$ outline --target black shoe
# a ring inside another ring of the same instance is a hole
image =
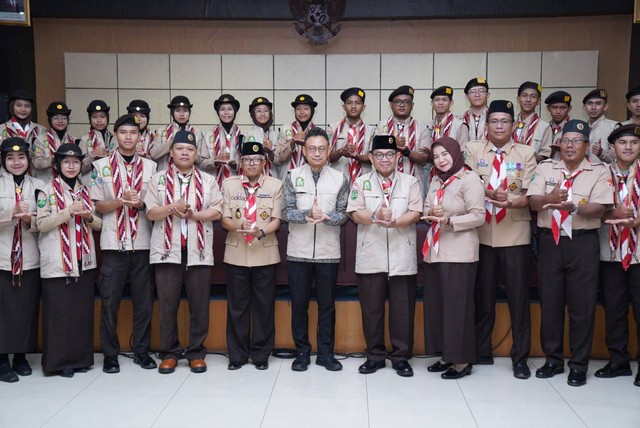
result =
[[[229,369],[227,370],[237,370],[241,368],[244,364],[245,363],[234,361],[230,361],[227,368]]]
[[[14,383],[19,381],[19,378],[15,371],[11,369],[11,368],[7,362],[6,364],[4,364],[0,365],[0,381],[3,382],[10,383]]]
[[[153,369],[157,368],[157,364],[153,358],[149,355],[146,353],[136,353],[134,356],[134,363],[140,366],[141,368],[146,369]]]
[[[478,365],[494,365],[494,360],[492,356],[478,356],[475,361],[475,364]]]
[[[329,354],[325,354],[323,355],[318,355],[316,359],[316,365],[320,366],[325,367],[326,370],[331,371],[338,371],[342,370],[343,366],[333,355]]]
[[[257,361],[259,362],[254,362],[254,365],[257,370],[267,370],[269,366],[268,361]]]
[[[586,384],[586,372],[583,371],[578,369],[573,369],[572,367],[568,376],[568,380],[567,381],[568,385],[578,387],[578,386],[582,386]]]
[[[404,360],[400,360],[402,361],[393,362],[392,365],[393,368],[399,376],[404,377],[412,377],[414,373],[412,368],[408,361]]]
[[[120,368],[117,356],[104,356],[103,367],[103,372],[110,374],[120,373]]]
[[[527,364],[527,360],[525,359],[521,359],[513,365],[513,369],[514,377],[518,379],[529,379],[531,375],[531,372]]]
[[[536,378],[550,378],[558,374],[564,373],[564,367],[560,365],[557,365],[547,362],[540,368],[536,370]]]
[[[602,368],[596,371],[594,375],[599,378],[612,378],[620,376],[631,376],[632,374],[629,362],[622,364],[617,364],[610,361]]]
[[[634,383],[634,385],[640,387],[640,371],[639,371],[635,378]]]
[[[384,360],[380,361],[376,361],[370,360],[367,359],[361,366],[360,364],[358,371],[362,374],[370,374],[374,373],[379,369],[383,369],[386,365],[386,364]]]
[[[435,363],[427,367],[428,372],[434,373],[443,372],[453,366],[453,363],[446,363],[441,360],[440,360]]]
[[[305,353],[299,353],[298,355],[293,362],[291,368],[294,371],[307,371],[308,367],[311,363],[310,359],[310,355]]]
[[[21,376],[28,376],[32,374],[32,369],[26,359],[22,359],[18,360],[14,359],[12,368],[16,373],[17,374]]]
[[[90,367],[83,367],[81,368],[75,368],[74,371],[76,373],[87,373],[89,371]]]
[[[67,378],[72,378],[74,375],[74,369],[64,369],[59,372],[59,376]]]
[[[453,368],[454,367],[449,368],[448,370],[441,374],[441,378],[444,379],[451,380],[455,379],[459,379],[467,375],[470,375],[472,370],[472,364],[469,364],[462,369],[463,370],[458,371]]]

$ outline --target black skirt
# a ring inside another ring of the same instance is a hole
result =
[[[18,286],[18,277],[14,286],[12,282],[13,278],[11,271],[0,271],[0,353],[6,354],[35,352],[37,348],[38,318],[40,290],[40,269],[31,269],[22,273],[21,280],[21,286]]]

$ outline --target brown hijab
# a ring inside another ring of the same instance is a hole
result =
[[[448,171],[444,172],[439,170],[434,162],[433,168],[435,169],[435,174],[444,182],[452,176],[459,172],[465,165],[463,152],[461,152],[459,143],[454,139],[450,137],[442,137],[434,142],[431,149],[433,154],[433,149],[438,145],[443,146],[453,159],[453,165]]]

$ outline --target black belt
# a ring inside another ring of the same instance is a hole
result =
[[[593,233],[597,233],[598,229],[573,229],[572,232],[572,237],[574,236],[578,236],[585,235]],[[552,235],[552,229],[548,228],[540,228],[540,231],[541,235]],[[565,235],[560,235],[563,236],[567,236]]]

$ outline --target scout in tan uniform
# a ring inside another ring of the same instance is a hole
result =
[[[10,120],[0,126],[0,141],[12,137],[18,137],[24,139],[31,147],[36,137],[45,131],[44,127],[32,121],[35,98],[25,90],[15,90],[9,98],[9,107],[8,111],[10,115]]]
[[[477,77],[469,80],[464,89],[464,92],[470,104],[470,109],[460,118],[469,126],[469,141],[484,139],[487,135],[486,120],[486,116],[488,109],[489,87],[487,81],[484,77]]]
[[[572,108],[571,105],[572,98],[570,94],[564,91],[557,91],[550,94],[544,101],[551,116],[550,124],[552,131],[552,141],[551,145],[552,155],[556,160],[560,160],[559,149],[560,151],[559,141],[562,136],[562,130],[566,122],[570,120],[569,114]]]
[[[282,182],[263,173],[265,154],[261,143],[249,142],[243,145],[240,159],[244,175],[229,178],[223,182],[223,197],[222,226],[228,233],[225,244],[224,260],[227,274],[227,296],[228,300],[226,333],[229,358],[228,370],[240,369],[250,357],[257,370],[268,369],[268,360],[275,343],[275,323],[274,318],[277,265],[280,261],[276,232],[281,225]]]
[[[536,378],[549,378],[564,371],[563,345],[565,305],[569,315],[569,342],[572,356],[569,361],[570,372],[567,383],[571,386],[580,386],[586,384],[586,376],[593,337],[599,265],[599,244],[598,231],[601,225],[601,218],[613,201],[611,178],[607,168],[600,164],[594,164],[585,158],[589,150],[589,132],[587,123],[579,120],[571,120],[565,125],[560,143],[561,161],[547,160],[539,164],[527,192],[532,210],[538,211],[538,226],[544,228],[539,239],[539,250],[538,275],[540,286],[541,326],[541,340],[546,359],[545,365],[536,371]]]
[[[151,149],[155,135],[148,127],[151,109],[146,101],[138,99],[133,99],[127,107],[127,113],[134,115],[139,119],[140,132],[139,133],[139,140],[135,149],[138,155],[151,160],[150,148]]]
[[[133,307],[133,325],[132,346],[135,363],[146,369],[152,369],[157,367],[153,359],[148,355],[151,335],[151,318],[154,290],[149,256],[151,225],[145,216],[143,202],[151,176],[156,172],[156,163],[142,157],[135,151],[139,141],[139,120],[136,116],[129,114],[121,117],[113,124],[118,147],[110,156],[95,161],[93,166],[96,177],[91,183],[91,196],[97,210],[103,217],[100,245],[102,258],[97,286],[102,299],[100,331],[101,347],[104,355],[103,368],[104,373],[116,373],[120,371],[118,360],[120,349],[117,331],[117,318],[125,283],[130,282]]]
[[[214,101],[214,109],[219,117],[220,123],[214,127],[210,133],[208,133],[205,143],[199,146],[199,151],[200,165],[202,169],[212,174],[221,188],[224,179],[241,174],[241,165],[239,165],[241,146],[244,138],[239,127],[234,123],[238,111],[240,107],[240,103],[231,94],[222,94],[218,99]]]
[[[318,103],[308,94],[299,94],[291,104],[294,110],[295,121],[289,126],[285,126],[283,130],[279,135],[275,156],[278,158],[281,164],[280,169],[280,179],[284,181],[288,172],[292,169],[302,166],[306,162],[302,153],[306,133],[311,129],[315,128],[315,124],[312,121]]]
[[[457,379],[471,373],[472,365],[475,361],[474,303],[473,299],[478,257],[478,236],[476,228],[485,223],[485,193],[483,184],[475,172],[465,170],[464,157],[458,142],[448,136],[434,141],[433,148],[435,174],[425,199],[423,219],[429,222],[429,228],[422,251],[424,264],[424,325],[426,354],[441,353],[442,359],[428,367],[428,372],[443,372],[441,377],[445,379]]]
[[[194,135],[198,150],[205,142],[205,137],[202,131],[192,126],[189,121],[193,105],[186,96],[179,95],[172,98],[171,102],[166,106],[169,108],[172,121],[164,127],[155,131],[152,145],[149,151],[152,160],[156,162],[158,166],[158,172],[166,170],[169,162],[169,158],[173,139],[178,131],[182,130],[190,132]]]
[[[272,103],[265,97],[256,97],[251,103],[249,107],[249,112],[253,122],[253,126],[245,132],[245,142],[257,142],[262,144],[265,155],[265,174],[274,177],[280,177],[278,170],[281,163],[279,158],[275,156],[276,147],[279,136],[278,132],[273,127],[273,118]]]
[[[436,115],[430,124],[428,125],[431,130],[431,134],[432,142],[443,137],[450,137],[457,141],[463,150],[469,140],[469,128],[468,124],[454,116],[450,110],[453,103],[453,89],[449,86],[441,86],[433,91],[430,96],[432,108]]]
[[[477,364],[493,364],[491,339],[495,320],[496,288],[499,278],[503,280],[506,290],[512,328],[513,342],[511,353],[514,377],[525,380],[531,376],[527,364],[530,348],[530,320],[529,301],[531,244],[530,215],[526,191],[536,165],[534,149],[530,146],[515,143],[511,137],[515,128],[512,103],[505,100],[495,100],[490,105],[487,121],[488,131],[487,141],[475,141],[467,145],[466,162],[484,181],[486,201],[485,210],[486,222],[478,231],[480,245],[475,297],[476,310],[475,315]]]
[[[47,115],[49,124],[49,128],[44,132],[37,136],[32,145],[32,174],[37,178],[47,182],[50,180],[53,170],[53,154],[61,144],[69,143],[74,144],[76,139],[68,133],[69,118],[71,111],[64,102],[59,101],[55,101],[47,107]]]
[[[57,174],[37,195],[37,225],[39,232],[38,242],[40,253],[40,272],[42,279],[43,321],[43,348],[42,365],[44,373],[56,373],[64,377],[73,377],[75,372],[85,372],[94,363],[93,348],[94,298],[95,269],[97,265],[96,250],[93,232],[102,230],[102,219],[95,214],[89,190],[78,178],[81,173],[83,154],[78,145],[65,143],[60,146],[54,156],[54,169]]]
[[[180,130],[171,138],[172,144],[170,155],[173,159],[166,170],[155,174],[151,180],[144,201],[147,208],[147,219],[154,222],[151,237],[150,264],[155,265],[155,274],[160,312],[160,348],[162,360],[158,371],[163,374],[174,373],[178,359],[185,357],[188,361],[192,372],[201,373],[208,369],[205,362],[206,350],[204,343],[208,332],[211,271],[213,264],[213,221],[220,219],[222,207],[222,196],[214,178],[194,166],[197,154],[196,137],[190,131]],[[183,282],[190,310],[189,343],[185,351],[178,340],[177,318]]]
[[[344,174],[349,178],[351,183],[362,174],[370,172],[371,168],[368,156],[370,141],[374,128],[365,124],[361,117],[366,108],[365,101],[366,95],[364,89],[353,87],[343,91],[340,96],[346,116],[338,123],[330,127],[330,145],[331,149],[330,158],[331,166]]]
[[[3,168],[0,172],[0,242],[6,243],[1,246],[0,271],[0,381],[12,383],[19,380],[17,375],[28,376],[33,372],[24,354],[37,351],[38,318],[40,287],[39,253],[36,233],[30,233],[30,229],[35,229],[35,215],[36,207],[35,190],[44,187],[44,183],[31,177],[28,173],[30,148],[24,139],[16,137],[10,137],[2,141],[0,147],[1,163]],[[13,354],[13,365],[9,364],[9,354]]]
[[[362,312],[363,331],[367,346],[365,363],[358,368],[361,374],[370,374],[385,366],[385,359],[389,357],[397,374],[404,377],[413,376],[413,371],[408,361],[412,356],[416,287],[417,262],[416,253],[416,222],[420,219],[423,207],[422,194],[418,180],[414,176],[395,170],[402,155],[397,147],[396,138],[390,135],[378,135],[373,138],[370,157],[375,170],[358,178],[352,188],[346,213],[358,224],[356,262],[355,268],[358,291]],[[385,303],[389,293],[389,332],[392,350],[389,354],[385,346]]]
[[[348,221],[346,210],[349,187],[348,177],[327,165],[329,154],[329,140],[324,130],[316,128],[309,130],[306,134],[302,153],[308,162],[304,165],[290,171],[283,184],[283,219],[288,222],[287,269],[290,288],[292,317],[292,332],[298,356],[292,363],[292,371],[306,371],[310,362],[311,344],[309,340],[309,316],[308,311],[312,285],[315,281],[318,307],[317,354],[316,363],[330,371],[342,370],[342,365],[333,356],[335,337],[335,298],[338,269],[341,258],[340,239],[340,226]]]
[[[589,118],[588,122],[590,129],[590,148],[589,157],[592,162],[599,162],[610,163],[614,161],[615,157],[613,147],[609,145],[608,138],[611,133],[616,126],[616,122],[605,117],[605,113],[608,107],[607,99],[608,95],[606,89],[594,89],[587,94],[583,99],[584,108]]]
[[[611,360],[602,368],[595,372],[595,377],[608,378],[633,375],[629,364],[631,357],[628,350],[629,326],[628,318],[629,304],[632,304],[636,326],[640,326],[640,248],[637,243],[640,232],[640,126],[631,124],[616,129],[609,137],[609,147],[613,148],[616,160],[608,166],[613,185],[614,208],[604,214],[605,223],[600,230],[600,284],[603,292],[606,326],[606,341]],[[634,385],[640,386],[640,374],[636,374]],[[640,329],[636,328],[637,343],[640,343]],[[635,359],[640,361],[640,353],[636,353]]]
[[[422,188],[423,178],[430,154],[430,147],[432,142],[430,132],[427,125],[414,119],[411,115],[414,105],[414,90],[411,86],[405,85],[394,90],[388,97],[392,114],[388,119],[379,123],[375,134],[384,135],[392,135],[396,137],[398,152],[403,155],[398,159],[397,171],[412,175],[417,178]]]
[[[92,100],[87,108],[90,122],[90,129],[88,133],[82,136],[78,143],[81,150],[84,155],[81,177],[84,183],[88,184],[96,177],[91,177],[92,163],[96,160],[108,156],[115,148],[115,143],[112,132],[107,129],[109,122],[109,115],[110,107],[102,100]]]
[[[552,129],[548,123],[540,118],[536,111],[539,105],[542,88],[538,83],[527,81],[520,85],[518,92],[517,101],[520,107],[520,112],[516,120],[516,125],[512,135],[513,141],[532,147],[536,154],[536,160],[539,162],[551,156]]]
[[[630,90],[626,95],[627,104],[627,108],[630,113],[630,118],[627,120],[618,124],[618,126],[632,124],[640,125],[640,86]]]

